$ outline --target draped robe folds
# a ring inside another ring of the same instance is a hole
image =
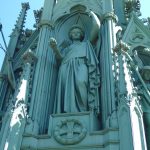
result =
[[[99,63],[95,54],[95,52],[90,42],[88,41],[84,42],[74,43],[67,48],[63,50],[64,56],[59,68],[57,83],[54,107],[54,113],[60,113],[79,112],[87,111],[90,109],[95,109],[99,110],[99,105],[98,88],[100,84],[100,82]]]

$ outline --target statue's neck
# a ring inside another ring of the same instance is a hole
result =
[[[72,42],[74,43],[72,44],[80,44],[82,42],[78,40],[76,40]]]

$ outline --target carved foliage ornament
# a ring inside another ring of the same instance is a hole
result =
[[[65,145],[75,144],[80,142],[81,141],[85,138],[87,132],[86,128],[82,125],[82,123],[77,120],[73,119],[67,119],[63,121],[62,121],[56,125],[55,129],[54,130],[54,137],[56,140],[58,142]]]
[[[124,11],[125,9],[125,15],[127,20],[131,17],[131,13],[134,12],[139,16],[141,15],[140,9],[141,7],[140,0],[126,0],[124,6],[125,4],[124,8],[125,6]]]

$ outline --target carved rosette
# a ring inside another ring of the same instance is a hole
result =
[[[54,137],[56,141],[62,144],[67,145],[75,144],[80,142],[85,138],[87,131],[87,130],[82,124],[80,121],[73,119],[67,119],[62,121],[57,124],[54,130]]]

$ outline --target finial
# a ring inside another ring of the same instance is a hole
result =
[[[29,2],[25,3],[20,4],[22,5],[22,8],[29,9],[30,9]]]

